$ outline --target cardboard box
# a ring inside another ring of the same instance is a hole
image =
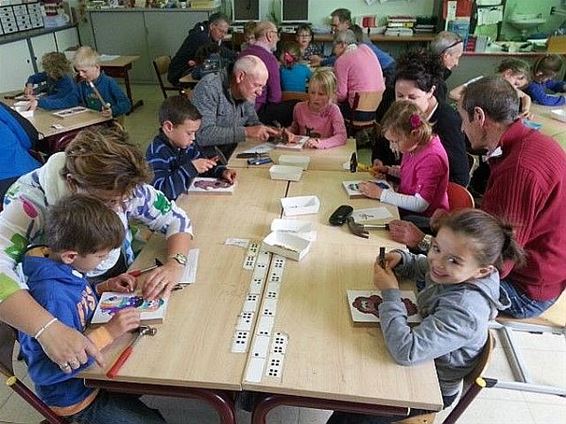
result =
[[[271,179],[276,180],[300,181],[302,174],[302,167],[279,165],[273,165],[269,170]]]
[[[299,196],[295,197],[287,197],[281,199],[281,203],[284,210],[284,216],[294,216],[299,215],[314,214],[318,213],[320,206],[320,201],[317,196]]]
[[[308,241],[291,233],[287,232],[274,231],[264,238],[262,245],[262,249],[294,260],[299,261],[307,254],[311,246],[311,242]]]
[[[311,242],[316,240],[317,233],[314,228],[314,224],[310,222],[293,219],[277,219],[272,220],[271,231],[286,232],[290,233]]]
[[[280,155],[278,159],[279,164],[282,165],[298,167],[302,168],[303,170],[307,170],[310,162],[310,157],[302,155]]]

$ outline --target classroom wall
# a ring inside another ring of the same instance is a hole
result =
[[[564,0],[506,0],[506,4],[504,12],[504,19],[501,31],[500,38],[504,40],[512,40],[520,37],[520,31],[514,28],[508,21],[513,13],[517,12],[522,14],[537,13],[542,13],[542,17],[547,20],[545,24],[539,26],[534,32],[551,32],[557,29],[566,19],[564,16],[550,15],[551,8],[555,7],[559,9]]]

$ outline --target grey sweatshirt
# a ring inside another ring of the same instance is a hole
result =
[[[417,297],[418,308],[423,320],[418,326],[410,327],[407,323],[407,313],[398,289],[385,290],[382,294],[383,301],[379,306],[381,325],[388,349],[396,362],[402,365],[411,365],[434,358],[443,396],[451,396],[458,392],[461,379],[471,371],[475,365],[487,339],[489,321],[497,316],[497,309],[505,308],[499,301],[499,273],[496,271],[484,278],[457,284],[446,285],[434,283],[429,276],[426,256],[412,254],[402,251],[395,251],[402,255],[402,261],[394,270],[398,276],[416,280],[426,280],[426,286]]]
[[[245,126],[260,125],[253,103],[234,99],[230,91],[228,74],[224,71],[216,74],[208,74],[201,79],[193,90],[192,101],[202,115],[201,126],[196,135],[196,141],[198,145],[203,147],[239,143],[245,141]]]

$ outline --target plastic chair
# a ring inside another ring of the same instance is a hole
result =
[[[36,396],[34,392],[15,376],[12,361],[12,357],[16,340],[16,331],[11,327],[4,323],[0,322],[0,373],[6,377],[5,384],[13,390],[24,400],[44,417],[47,418],[41,423],[60,424],[65,424],[69,423],[66,419],[56,414],[40,399]]]
[[[175,91],[180,94],[180,88],[174,86],[165,84],[162,76],[167,74],[171,61],[170,56],[159,56],[153,59],[153,66],[162,92],[165,99],[167,98],[167,91]]]
[[[460,185],[453,182],[448,182],[447,192],[448,198],[450,211],[466,208],[474,208],[475,204],[474,199],[470,192],[464,187]]]
[[[455,424],[457,421],[483,388],[493,386],[489,383],[490,379],[483,378],[483,375],[488,367],[489,361],[495,345],[494,337],[490,331],[488,331],[488,337],[477,364],[474,368],[464,379],[464,387],[459,400],[450,413],[443,422],[443,424]],[[398,424],[429,424],[434,423],[435,413],[431,413],[407,418],[396,423]]]
[[[359,92],[355,93],[354,101],[351,110],[351,117],[345,117],[345,122],[349,137],[350,136],[354,136],[356,132],[366,129],[376,128],[378,124],[375,118],[375,114],[383,97],[383,92],[371,91],[373,92]],[[366,120],[360,120],[358,115],[360,112],[372,115],[372,119]]]

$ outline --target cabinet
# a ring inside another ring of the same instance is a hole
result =
[[[34,70],[29,49],[27,40],[25,39],[6,44],[0,45],[0,62],[2,65],[0,71],[0,92],[22,89],[28,76],[34,73]]]
[[[41,66],[41,57],[46,53],[54,51],[63,52],[66,48],[78,45],[79,41],[77,29],[74,27],[68,27],[63,29],[37,30],[19,33],[7,36],[0,36],[0,92],[22,89],[28,76],[36,72],[42,71]]]

